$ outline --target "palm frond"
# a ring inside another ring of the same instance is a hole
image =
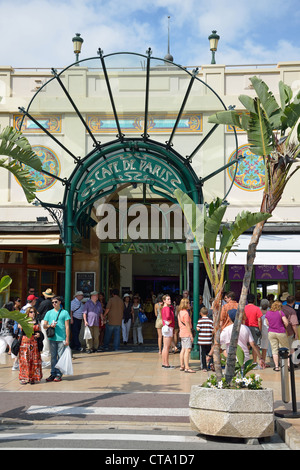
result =
[[[7,127],[0,133],[0,155],[4,155],[9,157],[13,159],[38,171],[42,171],[42,164],[40,160],[33,151],[31,146],[28,140],[18,131],[11,127]]]

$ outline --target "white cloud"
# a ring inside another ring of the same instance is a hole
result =
[[[300,18],[298,0],[264,0],[260,2],[249,2],[245,0],[216,0],[212,3],[202,0],[140,0],[123,0],[119,2],[111,0],[28,0],[26,3],[20,0],[0,0],[0,25],[2,37],[7,39],[5,48],[1,51],[1,64],[17,67],[62,67],[74,62],[72,39],[76,32],[80,32],[84,40],[81,58],[95,56],[99,47],[103,49],[105,54],[121,51],[144,53],[150,46],[155,56],[163,57],[167,51],[167,16],[171,15],[171,52],[176,62],[185,65],[199,65],[210,62],[208,36],[214,28],[221,37],[217,54],[217,62],[222,64],[276,62],[287,60],[300,60],[298,36]]]

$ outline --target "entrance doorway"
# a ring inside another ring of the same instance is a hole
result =
[[[278,297],[283,292],[287,292],[288,290],[288,281],[277,281],[271,280],[273,281],[257,281],[257,292],[261,293],[261,298],[267,298],[269,294],[273,294],[276,300]]]
[[[180,280],[179,276],[160,276],[156,277],[150,276],[134,276],[133,281],[133,292],[139,293],[140,297],[144,300],[149,297],[152,291],[155,295],[162,294],[171,294],[172,299],[180,293]]]

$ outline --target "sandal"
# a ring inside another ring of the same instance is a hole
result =
[[[195,373],[195,371],[191,369],[185,369],[185,373]]]
[[[181,371],[185,371],[185,368],[184,367],[180,367],[179,371],[180,370]]]
[[[277,372],[281,370],[280,369],[279,367],[274,367],[273,370]]]
[[[28,383],[26,380],[20,380],[20,384],[25,385]]]

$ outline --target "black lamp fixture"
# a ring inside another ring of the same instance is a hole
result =
[[[217,50],[218,44],[220,37],[217,33],[217,31],[215,30],[213,30],[211,35],[208,37],[210,44],[210,49],[212,52],[212,57],[211,64],[216,64],[215,57],[215,53]]]
[[[83,37],[82,39],[80,33],[76,33],[76,36],[72,39],[74,51],[76,58],[76,62],[78,62],[80,52],[81,52],[82,43],[84,42]],[[79,63],[75,64],[78,65],[78,64]]]

